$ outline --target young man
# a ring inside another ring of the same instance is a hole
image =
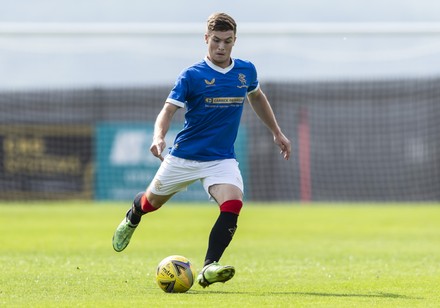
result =
[[[255,67],[251,62],[231,58],[231,52],[236,40],[236,22],[225,13],[215,13],[208,18],[205,39],[208,49],[207,55],[204,60],[184,70],[178,78],[155,122],[153,141],[149,151],[163,161],[147,190],[136,195],[131,208],[117,228],[113,237],[113,246],[117,253],[125,249],[143,215],[158,209],[176,193],[185,189],[195,181],[200,180],[210,197],[219,204],[220,214],[211,231],[204,266],[196,279],[203,288],[215,282],[224,282],[234,277],[235,271],[233,266],[223,266],[218,263],[223,253],[231,241],[237,227],[238,216],[242,207],[243,193],[242,177],[235,158],[234,145],[246,96],[258,116],[273,134],[275,144],[279,146],[284,159],[288,160],[292,149],[290,142],[284,135],[278,125],[271,107],[265,95],[260,88]],[[162,154],[166,146],[165,137],[175,112],[186,106],[184,127],[178,134],[170,151],[164,158]]]

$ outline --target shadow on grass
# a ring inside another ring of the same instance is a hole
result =
[[[230,291],[190,291],[191,293],[196,294],[204,294],[208,293],[215,294],[243,294],[259,296],[282,295],[293,295],[306,296],[329,297],[348,297],[381,298],[409,299],[421,300],[424,298],[418,297],[412,297],[404,295],[392,293],[381,293],[383,292],[366,294],[352,293],[335,293],[313,292],[293,292],[295,291],[289,292],[290,291],[282,292],[263,292],[259,293],[255,292],[248,292],[244,291],[242,292],[236,291],[238,292]]]

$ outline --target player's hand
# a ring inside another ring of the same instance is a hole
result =
[[[280,154],[282,154],[285,160],[287,160],[290,158],[291,150],[291,143],[289,140],[283,133],[279,133],[278,135],[274,135],[274,141],[279,147],[281,149]]]
[[[166,144],[164,139],[162,138],[154,138],[153,141],[152,145],[150,146],[150,150],[153,155],[163,161],[164,159],[162,155],[163,150],[166,148]]]

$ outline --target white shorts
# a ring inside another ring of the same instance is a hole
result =
[[[171,155],[167,155],[158,170],[149,187],[150,191],[157,195],[170,195],[180,191],[186,190],[188,186],[198,180],[200,180],[205,190],[209,195],[209,187],[216,184],[231,184],[237,187],[244,193],[242,176],[238,166],[240,164],[234,159],[227,159],[204,162],[184,159],[176,157]]]

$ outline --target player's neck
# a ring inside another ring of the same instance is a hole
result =
[[[230,58],[226,61],[218,62],[214,61],[208,54],[206,57],[210,62],[216,66],[221,67],[219,68],[225,69],[227,68],[233,63],[231,58]]]

